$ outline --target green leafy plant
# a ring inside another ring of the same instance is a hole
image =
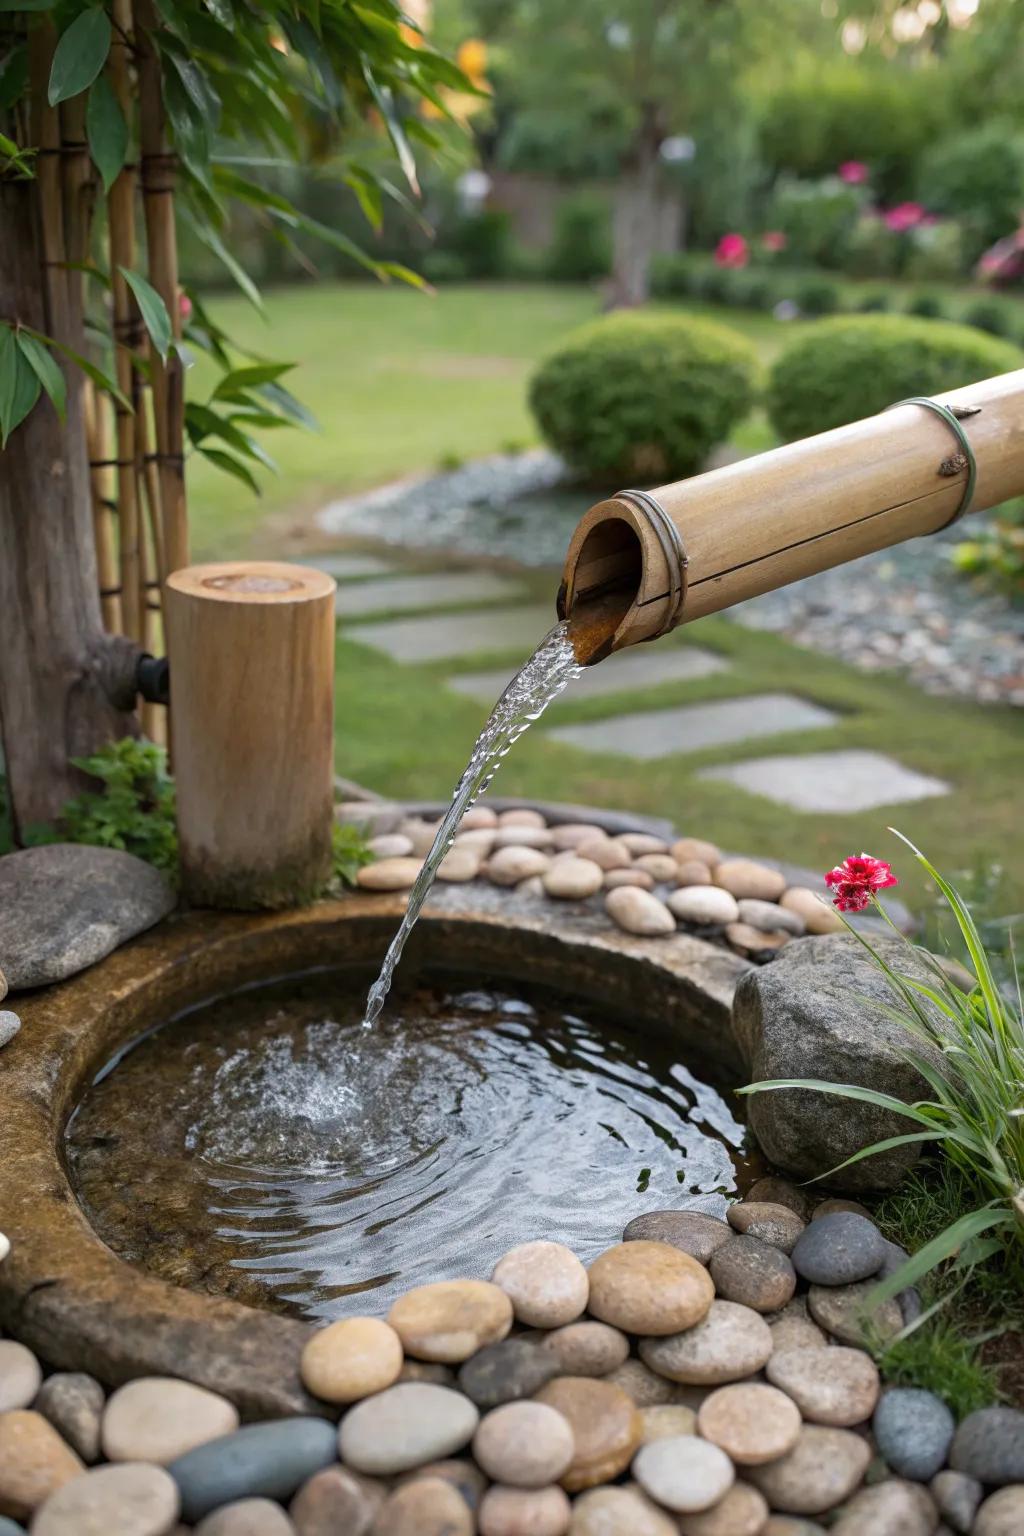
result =
[[[847,316],[825,319],[783,351],[772,368],[767,393],[767,408],[776,431],[786,442],[818,433],[876,413],[906,397],[934,394],[1021,367],[1021,352],[1008,342],[961,325],[906,316],[874,316]]]
[[[1017,499],[996,509],[979,528],[976,536],[957,545],[953,553],[953,562],[956,568],[966,574],[979,577],[1014,594],[1024,594],[1024,499]]]
[[[748,412],[753,401],[758,356],[746,339],[724,326],[690,317],[618,312],[582,326],[540,365],[530,383],[530,405],[546,439],[581,474],[594,483],[627,482],[653,483],[691,473]]]
[[[1000,988],[973,916],[958,892],[908,839],[902,838],[939,890],[956,919],[977,983],[969,992],[956,985],[932,956],[893,930],[931,974],[927,982],[901,971],[876,949],[869,938],[847,923],[849,931],[889,982],[894,1002],[874,1005],[926,1050],[909,1045],[902,1053],[928,1085],[932,1097],[910,1104],[875,1089],[816,1080],[771,1080],[748,1085],[743,1094],[797,1088],[847,1098],[882,1109],[911,1122],[915,1128],[867,1146],[820,1177],[831,1177],[867,1157],[901,1146],[928,1143],[960,1176],[970,1196],[948,1225],[929,1239],[891,1276],[874,1287],[869,1305],[893,1297],[949,1261],[965,1274],[1003,1248],[1019,1253],[1024,1243],[1024,1010],[1018,976],[1014,996]],[[888,865],[863,855],[850,858],[825,878],[837,891],[836,904],[841,912],[862,910],[869,905],[892,927],[877,891],[896,882]]]
[[[360,827],[351,823],[340,823],[336,821],[332,827],[332,874],[331,887],[350,887],[355,885],[359,869],[372,861],[373,855],[368,846],[365,835]]]
[[[25,837],[26,844],[63,841],[88,844],[127,851],[155,866],[175,882],[177,877],[178,844],[175,817],[175,786],[167,768],[166,750],[147,741],[127,737],[86,758],[72,760],[77,767],[102,783],[102,789],[85,791],[67,803],[55,827],[29,829]]]
[[[557,281],[588,282],[607,276],[611,267],[611,235],[610,212],[608,199],[592,192],[580,192],[566,198],[559,206],[556,213],[554,237],[546,259],[548,274]]]

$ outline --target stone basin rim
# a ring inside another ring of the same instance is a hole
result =
[[[292,912],[251,915],[194,911],[173,916],[77,977],[20,998],[23,1030],[5,1049],[0,1070],[0,1225],[13,1247],[0,1269],[0,1324],[58,1369],[87,1371],[111,1387],[142,1375],[181,1376],[229,1397],[249,1419],[301,1412],[337,1417],[337,1411],[309,1396],[298,1375],[301,1350],[314,1327],[289,1317],[170,1285],[116,1255],[90,1227],[69,1179],[62,1143],[68,1119],[97,1071],[150,1027],[220,993],[323,965],[369,966],[378,961],[405,907],[405,894],[349,897]],[[559,914],[557,928],[535,916],[428,907],[409,944],[405,973],[422,966],[522,977],[590,997],[629,1012],[643,996],[643,1017],[677,1034],[688,1062],[711,1082],[734,1084],[746,1067],[731,1028],[731,996],[747,964],[721,948],[684,933],[656,943],[616,931],[599,930],[570,911]]]

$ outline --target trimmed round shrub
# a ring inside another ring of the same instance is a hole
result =
[[[866,314],[887,312],[890,308],[890,298],[885,292],[877,291],[866,294],[861,298],[856,305],[857,312]]]
[[[971,304],[962,314],[963,323],[996,336],[1007,337],[1012,336],[1014,329],[1014,317],[1005,305],[994,299],[980,299]]]
[[[924,292],[912,296],[906,307],[907,314],[928,319],[940,319],[945,317],[946,309],[942,297],[936,294]]]
[[[528,399],[544,438],[578,472],[597,485],[655,483],[691,474],[752,408],[757,370],[757,354],[744,337],[717,323],[692,317],[623,311],[594,320],[575,331],[538,368],[531,381]]]
[[[767,394],[767,408],[776,431],[787,441],[818,433],[879,412],[900,399],[959,387],[1021,366],[1022,356],[1015,346],[962,325],[905,316],[849,316],[821,321],[783,352],[772,369]]]
[[[799,285],[794,294],[795,300],[802,313],[812,317],[835,313],[841,306],[840,293],[836,284],[828,280],[814,278],[805,281]]]

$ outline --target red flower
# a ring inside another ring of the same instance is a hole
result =
[[[725,267],[743,267],[748,263],[749,252],[747,242],[743,235],[738,233],[730,233],[723,236],[718,243],[714,257],[716,264]]]
[[[839,911],[860,911],[867,907],[878,891],[899,884],[888,863],[863,853],[850,856],[844,860],[843,864],[832,869],[824,877],[826,885],[833,888],[835,892],[833,903]]]

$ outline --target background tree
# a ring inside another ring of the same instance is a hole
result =
[[[178,289],[177,236],[181,222],[214,254],[256,306],[260,295],[224,238],[230,209],[243,204],[285,245],[314,236],[385,280],[416,280],[405,268],[373,260],[348,235],[307,215],[267,184],[265,171],[294,163],[324,163],[376,228],[388,200],[407,208],[419,191],[413,144],[436,146],[438,136],[418,115],[425,100],[444,113],[444,91],[472,89],[459,70],[434,49],[390,0],[26,0],[0,14],[0,626],[0,726],[15,830],[56,816],[83,779],[71,760],[135,729],[136,669],[139,654],[156,643],[159,582],[189,559],[184,459],[194,451],[248,484],[267,457],[252,431],[310,421],[281,380],[291,365],[239,354],[197,298]],[[195,349],[212,355],[219,379],[206,401],[185,401],[184,374]],[[368,129],[389,142],[398,182],[381,172],[379,155],[345,155],[351,137],[366,145]]]

